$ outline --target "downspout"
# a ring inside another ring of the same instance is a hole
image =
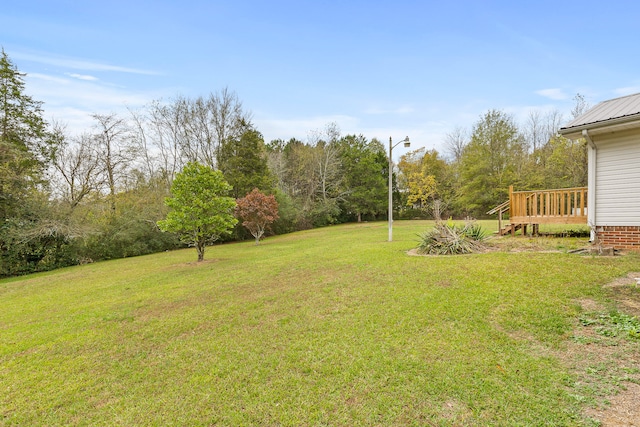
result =
[[[596,174],[597,152],[597,146],[589,134],[587,129],[582,130],[582,135],[588,143],[588,171],[587,206],[587,222],[591,229],[590,239],[592,243],[596,241]]]

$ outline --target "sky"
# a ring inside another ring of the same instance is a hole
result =
[[[66,124],[69,134],[92,130],[91,114],[125,113],[157,100],[170,101],[177,96],[204,97],[227,88],[236,94],[265,140],[297,138],[304,141],[313,133],[335,122],[343,134],[359,134],[385,142],[410,137],[413,149],[424,147],[446,153],[446,135],[458,127],[469,131],[485,112],[495,108],[511,115],[517,123],[524,123],[531,111],[559,111],[568,122],[577,92],[590,104],[640,91],[640,58],[638,54],[640,1],[506,1],[318,0],[314,1],[244,0],[120,0],[100,1],[27,0],[6,2],[0,8],[0,45],[20,71],[26,73],[26,92],[43,104],[45,120]]]

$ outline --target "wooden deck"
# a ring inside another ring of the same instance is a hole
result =
[[[515,234],[517,229],[522,229],[525,235],[527,226],[531,226],[532,233],[537,234],[539,224],[587,224],[587,187],[583,187],[547,190],[525,191],[513,191],[513,186],[509,187],[509,201],[502,204],[491,210],[488,214],[499,213],[499,224],[500,234]],[[502,215],[509,211],[509,224],[503,227],[502,222]]]

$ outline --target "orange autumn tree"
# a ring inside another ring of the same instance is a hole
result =
[[[244,197],[236,200],[236,217],[242,221],[242,225],[247,228],[254,238],[257,246],[264,233],[271,223],[278,219],[278,204],[274,195],[265,195],[255,187],[251,192]]]

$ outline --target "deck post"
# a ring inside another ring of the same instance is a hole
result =
[[[513,185],[509,185],[509,221],[511,225],[511,235],[515,237],[515,225],[511,220],[514,216],[514,208],[515,202],[513,196]]]
[[[510,219],[513,215],[514,204],[513,195],[513,185],[510,185],[509,188],[509,203],[510,201],[509,208],[509,213]]]

